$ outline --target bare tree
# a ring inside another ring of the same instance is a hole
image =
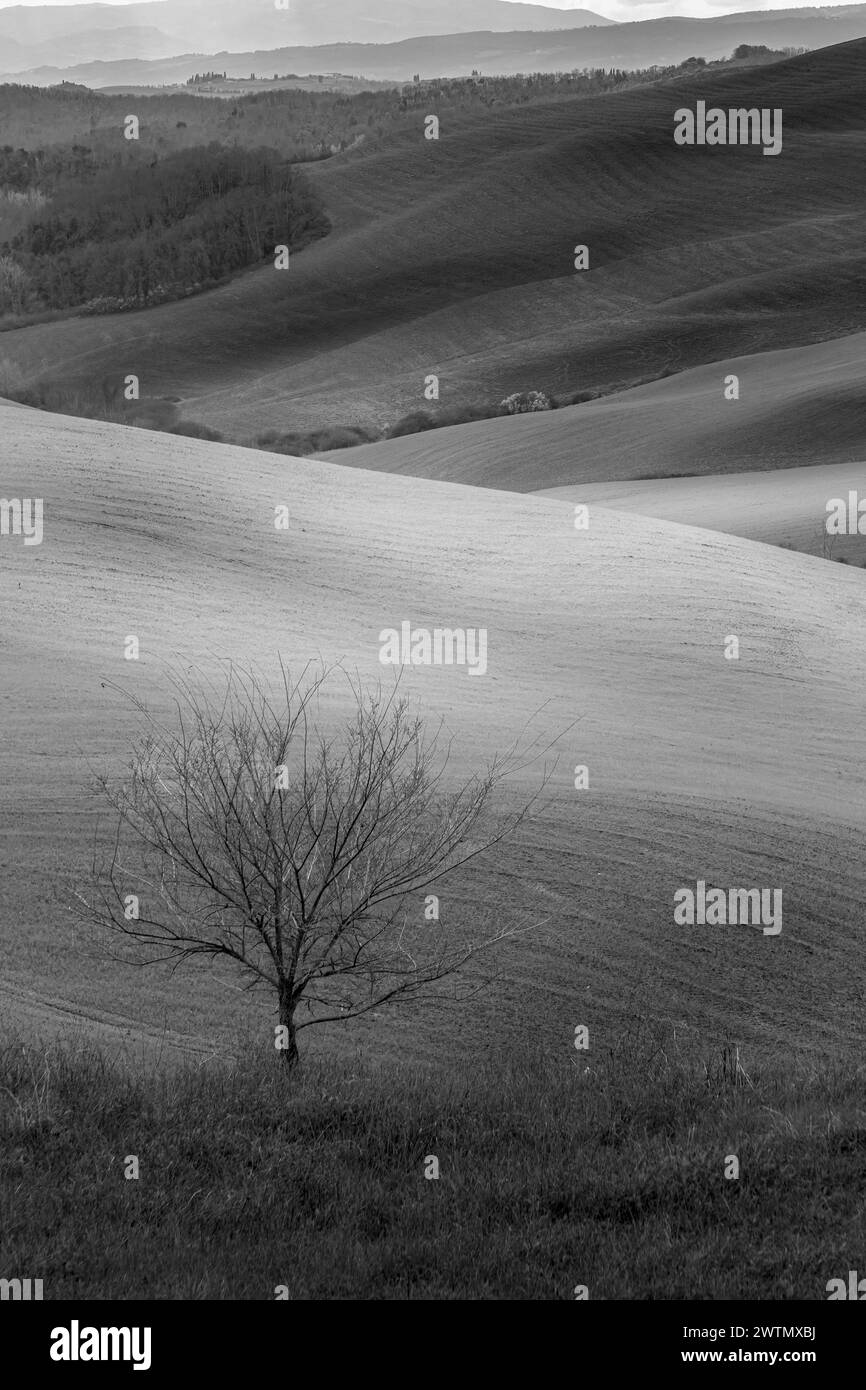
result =
[[[110,850],[95,852],[90,892],[76,895],[89,922],[131,941],[141,962],[168,961],[176,965],[195,957],[228,958],[239,966],[250,987],[267,986],[275,992],[282,1056],[290,1067],[298,1062],[297,1034],[313,1024],[355,1018],[385,1005],[431,994],[476,956],[517,933],[511,926],[467,940],[422,919],[421,891],[496,845],[525,819],[546,782],[546,774],[529,800],[482,832],[494,791],[505,777],[527,763],[516,745],[453,790],[448,790],[450,745],[441,745],[441,729],[431,738],[399,688],[367,690],[339,666],[293,682],[281,662],[276,698],[255,672],[229,667],[222,689],[172,675],[176,723],[166,726],[130,695],[145,724],[122,785],[102,774],[98,783],[116,815]],[[347,682],[353,711],[339,736],[326,734],[313,717],[324,684],[332,675]]]

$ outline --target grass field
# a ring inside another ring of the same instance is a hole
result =
[[[44,1298],[254,1299],[690,1299],[825,1300],[827,1281],[857,1267],[866,1233],[860,1189],[864,1139],[862,1065],[804,1069],[743,1066],[733,1046],[699,1057],[637,1021],[610,1049],[510,1057],[448,1076],[319,1062],[289,1083],[273,1060],[131,1076],[91,1050],[0,1045],[2,1269],[44,1279]]]

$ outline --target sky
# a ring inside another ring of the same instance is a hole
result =
[[[815,7],[815,0],[738,0],[696,0],[663,0],[662,4],[653,0],[600,0],[597,5],[591,0],[542,0],[548,7],[566,10],[576,8],[585,8],[619,22],[643,20],[682,15],[704,17],[746,11]],[[6,8],[14,4],[24,4],[35,8],[43,4],[62,5],[80,3],[84,0],[0,0],[0,8]],[[106,0],[110,3],[134,3],[136,0]],[[850,3],[852,0],[836,0],[837,3]],[[326,5],[328,0],[320,0],[321,4]],[[435,0],[430,0],[431,6],[435,6]],[[522,0],[523,4],[533,0]]]

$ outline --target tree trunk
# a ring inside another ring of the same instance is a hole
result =
[[[281,982],[279,989],[279,1024],[287,1029],[287,1045],[280,1049],[281,1061],[290,1069],[296,1068],[299,1063],[299,1055],[296,1038],[296,1030],[294,1022],[294,1003],[291,990],[286,982]]]

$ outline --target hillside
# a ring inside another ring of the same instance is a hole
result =
[[[444,716],[461,770],[509,744],[527,725],[542,738],[561,735],[547,806],[519,837],[477,875],[443,889],[443,922],[456,931],[465,912],[539,924],[508,951],[496,992],[455,1016],[412,1014],[374,1022],[343,1042],[414,1058],[479,1057],[530,1031],[539,1045],[568,1048],[576,1021],[588,1020],[599,1041],[615,1036],[630,1009],[673,1020],[694,1039],[730,1037],[806,1056],[862,1046],[864,970],[858,923],[866,876],[859,849],[866,821],[861,693],[866,672],[864,572],[728,536],[593,507],[589,531],[575,531],[570,504],[290,459],[1,406],[5,494],[45,498],[45,538],[39,547],[5,536],[1,552],[4,741],[0,750],[0,793],[6,829],[0,848],[4,1015],[45,1035],[75,1019],[118,1044],[218,1048],[241,1029],[264,1029],[268,1017],[235,992],[231,976],[141,974],[92,956],[67,924],[69,893],[89,861],[98,804],[90,791],[93,768],[119,767],[134,727],[129,708],[101,683],[115,679],[167,710],[163,663],[172,658],[188,670],[228,656],[272,669],[278,651],[295,668],[310,659],[343,659],[366,680],[387,674],[378,662],[379,632],[388,625],[483,626],[488,630],[488,672],[477,680],[458,668],[412,668],[405,679],[432,721]],[[675,889],[697,881],[783,887],[783,934],[676,927],[671,916]],[[510,796],[520,798],[537,783],[538,766],[516,777]],[[292,512],[289,533],[275,532],[272,509],[285,502]],[[123,643],[134,632],[142,642],[140,662],[123,661]],[[724,660],[723,643],[738,634],[740,660]],[[590,768],[589,789],[573,789],[577,764]]]
[[[605,390],[739,354],[777,349],[856,332],[866,325],[866,260],[860,231],[866,198],[866,109],[862,96],[866,40],[760,68],[684,77],[681,81],[443,123],[439,142],[423,140],[423,127],[394,135],[369,155],[359,149],[309,167],[335,230],[296,257],[288,274],[266,265],[204,296],[130,315],[44,324],[0,336],[0,389],[41,382],[86,388],[109,373],[135,371],[147,396],[175,398],[182,413],[245,443],[265,429],[360,423],[379,427],[424,404],[424,379],[430,372],[440,376],[442,405],[495,403],[510,391],[536,387],[558,391]],[[784,110],[784,145],[780,156],[766,159],[758,148],[681,148],[672,141],[674,111],[702,99],[726,106],[765,106]],[[590,246],[590,271],[573,271],[573,247]],[[548,477],[534,485],[553,486],[570,478]]]
[[[831,499],[842,499],[847,519],[849,493],[866,500],[866,466],[863,462],[786,469],[783,475],[777,470],[572,486],[544,490],[542,495],[595,507],[612,508],[770,543],[848,563],[866,565],[866,535],[858,533],[831,536],[826,527]]]
[[[862,386],[866,365],[866,333],[857,333],[811,345],[721,360],[586,403],[549,412],[486,420],[384,441],[327,455],[343,464],[521,492],[560,490],[596,485],[589,497],[638,496],[638,487],[616,488],[627,480],[670,479],[672,483],[648,490],[647,497],[699,497],[714,489],[709,477],[721,474],[714,495],[738,496],[734,475],[769,470],[766,486],[772,493],[774,470],[797,469],[804,475],[815,465],[848,466],[866,456],[866,406]],[[733,531],[757,539],[778,540],[780,531],[742,530],[738,521]],[[739,380],[739,399],[727,399],[725,382],[732,375]],[[688,510],[682,516],[663,510],[657,515],[702,525]],[[708,475],[700,490],[688,490],[687,478]],[[742,515],[745,522],[749,506],[743,493]]]

